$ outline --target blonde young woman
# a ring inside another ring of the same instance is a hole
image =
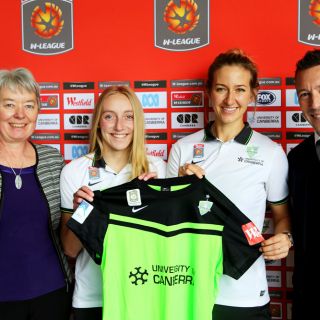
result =
[[[75,289],[73,297],[73,304],[76,320],[89,320],[102,319],[102,296],[100,266],[96,265],[83,248],[81,243],[71,231],[65,225],[69,219],[75,207],[84,199],[92,201],[93,191],[112,187],[127,182],[132,179],[139,176],[144,179],[155,177],[161,178],[165,177],[165,163],[161,158],[146,156],[143,108],[132,90],[127,87],[117,87],[113,86],[106,89],[100,96],[94,110],[93,121],[90,139],[90,153],[67,164],[61,174],[62,216],[62,231],[61,235],[65,253],[72,257],[77,257],[75,275]]]
[[[261,251],[262,255],[238,281],[226,275],[221,276],[219,293],[213,311],[213,320],[270,320],[268,287],[267,283],[264,258],[274,260],[286,257],[291,246],[290,235],[290,225],[287,204],[288,188],[287,183],[288,165],[286,156],[281,146],[272,141],[267,137],[253,130],[243,119],[249,103],[254,102],[259,88],[257,69],[253,61],[240,50],[230,50],[217,56],[209,68],[208,73],[207,89],[215,115],[215,121],[208,124],[206,128],[179,140],[171,149],[167,167],[167,176],[171,177],[179,175],[194,174],[201,178],[205,173],[206,178],[219,189],[262,231],[265,214],[267,200],[272,212],[274,224],[274,235],[262,243]]]
[[[0,320],[39,320],[43,319],[54,320],[69,320],[71,305],[71,295],[68,284],[72,281],[71,272],[62,250],[59,237],[60,209],[60,174],[65,161],[57,150],[49,146],[33,144],[29,139],[35,128],[40,106],[40,98],[39,87],[30,71],[24,68],[20,68],[12,70],[0,70],[0,258]]]

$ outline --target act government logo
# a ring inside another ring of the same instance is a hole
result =
[[[73,40],[73,0],[56,0],[52,1],[36,0],[21,0],[21,9],[22,45],[22,49],[27,52],[40,55],[52,55],[64,53],[73,49],[74,45]]]
[[[155,47],[166,50],[173,51],[183,51],[194,50],[205,46],[209,44],[209,0],[154,0],[154,29]]]
[[[320,46],[320,0],[299,0],[298,21],[298,41],[305,44],[313,46]]]

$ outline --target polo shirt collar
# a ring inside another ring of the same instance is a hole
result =
[[[100,159],[96,159],[99,158],[99,154],[96,152],[94,155],[92,162],[92,166],[98,168],[102,168],[109,172],[113,173],[114,174],[118,174],[110,167],[109,167],[103,158],[102,156]],[[129,163],[118,173],[125,174],[132,171],[132,165]]]
[[[234,139],[237,142],[244,145],[248,144],[253,133],[253,131],[251,127],[249,126],[248,122],[245,122],[245,126],[244,127]],[[213,124],[214,124],[214,121],[210,121],[205,128],[205,132],[204,141],[208,141],[217,140],[217,137],[214,136],[211,129]]]
[[[106,163],[103,158],[102,156],[99,160],[100,155],[96,152],[95,151],[94,156],[92,162],[92,166],[98,168],[104,168],[106,167]]]

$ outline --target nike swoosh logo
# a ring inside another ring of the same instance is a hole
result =
[[[146,206],[138,208],[132,208],[132,213],[135,213],[139,211],[144,209],[145,208],[149,206],[147,204]]]
[[[89,181],[88,186],[92,186],[101,182],[102,181],[97,181],[99,182],[90,182]]]

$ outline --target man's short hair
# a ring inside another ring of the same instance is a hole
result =
[[[298,61],[296,65],[295,76],[296,77],[298,73],[298,72],[320,65],[320,50],[316,49],[308,51],[307,51],[303,58]]]

